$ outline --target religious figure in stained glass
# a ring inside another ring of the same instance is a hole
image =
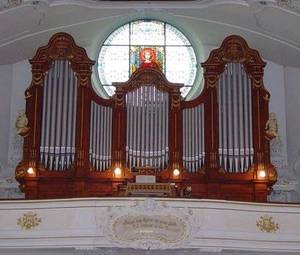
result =
[[[98,73],[101,87],[99,87],[100,94],[104,93],[105,96],[113,96],[116,87],[111,84],[114,82],[126,82],[132,74],[140,67],[157,67],[165,74],[167,79],[171,82],[185,84],[181,91],[183,97],[187,96],[195,80],[197,68],[197,62],[194,50],[188,39],[177,29],[169,24],[160,21],[152,20],[138,20],[127,23],[116,30],[106,39],[101,48],[98,59]],[[146,60],[147,56],[150,59]]]
[[[159,67],[156,61],[157,61],[156,53],[154,49],[150,48],[144,48],[140,53],[140,59],[141,61],[140,68],[157,68]]]

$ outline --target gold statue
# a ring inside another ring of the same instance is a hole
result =
[[[271,140],[272,139],[278,137],[278,123],[276,118],[276,114],[272,112],[269,114],[269,118],[267,122],[266,123],[266,127],[265,127],[267,138]]]
[[[28,120],[26,116],[25,112],[20,112],[16,120],[15,125],[16,131],[18,135],[23,136],[27,136],[30,130],[30,127],[28,125]]]

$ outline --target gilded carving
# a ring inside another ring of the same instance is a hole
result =
[[[258,88],[262,87],[262,85],[260,77],[259,78],[251,76],[254,78],[252,79],[254,87]]]
[[[259,216],[261,217],[256,221],[256,225],[258,229],[262,232],[269,233],[273,233],[277,232],[278,229],[279,231],[279,225],[278,223],[274,221],[272,216],[264,215],[263,216]]]
[[[148,69],[142,69],[138,72],[136,72],[131,76],[130,80],[124,83],[114,83],[114,84],[117,88],[116,94],[119,90],[117,89],[122,87],[123,91],[131,91],[136,89],[142,86],[155,86],[158,90],[170,92],[168,93],[174,93],[178,91],[183,84],[179,84],[169,83],[164,77],[160,70],[156,69],[146,68]]]
[[[180,103],[181,99],[180,95],[176,95],[172,97],[172,108],[175,108],[180,106]]]
[[[117,93],[115,95],[115,102],[116,106],[122,107],[123,106],[124,106],[123,94],[119,94],[117,90]]]
[[[53,60],[60,58],[64,58],[70,61],[72,68],[76,73],[80,72],[88,76],[91,72],[91,67],[94,63],[94,61],[90,60],[87,55],[85,49],[76,45],[73,38],[69,34],[63,33],[58,33],[52,37],[46,47],[41,47],[37,52],[33,59],[29,60],[33,66],[33,75],[35,82],[39,80],[38,76],[40,72],[46,72],[50,67]],[[77,63],[83,62],[81,61],[85,61],[84,65],[80,65]],[[35,79],[35,74],[37,76]]]
[[[19,165],[16,169],[15,173],[15,177],[17,180],[20,179],[24,178],[26,175],[26,170],[20,166],[19,168]]]
[[[22,229],[26,230],[30,230],[40,225],[40,224],[42,220],[41,219],[36,213],[32,212],[26,212],[28,213],[24,213],[22,217],[18,218],[17,223]]]
[[[254,50],[249,47],[244,39],[238,36],[233,35],[226,38],[223,42],[220,48],[212,51],[207,61],[202,64],[202,66],[204,69],[204,75],[216,76],[220,74],[224,71],[224,67],[227,63],[232,62],[238,62],[243,64],[246,70],[252,77],[258,87],[262,87],[261,80],[263,73],[263,68],[265,64],[260,57],[258,51]],[[214,86],[213,82],[208,80],[209,86]]]
[[[270,101],[270,97],[267,93],[263,98],[265,99],[263,100]]]
[[[36,85],[40,85],[43,78],[43,74],[41,73],[36,73],[34,74],[32,80],[33,78],[33,84]]]
[[[29,90],[26,90],[25,95],[25,99],[27,99],[31,97],[32,97],[32,95]]]
[[[216,76],[211,76],[207,77],[207,82],[209,87],[215,87],[216,86],[217,78]]]
[[[30,130],[30,127],[28,125],[28,120],[26,114],[24,112],[20,112],[16,120],[15,125],[16,130],[17,134],[24,137],[27,136]]]
[[[271,140],[272,139],[278,137],[278,123],[276,118],[276,114],[272,112],[269,114],[269,118],[267,122],[265,127],[266,137]]]
[[[224,51],[223,60],[227,62],[233,62],[231,61],[237,62],[235,61],[241,62],[241,61],[245,56],[245,54],[241,45],[236,40],[232,40],[227,46],[225,50]]]

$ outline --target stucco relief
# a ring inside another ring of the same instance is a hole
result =
[[[253,5],[260,6],[262,10],[266,6],[270,7],[271,6],[287,9],[290,11],[300,12],[300,2],[297,0],[267,0],[263,1],[259,0],[243,0],[245,1],[237,0],[196,0],[194,2],[195,6],[205,8],[209,6],[222,4],[227,3],[234,3],[243,5],[248,4],[251,8]],[[55,2],[63,2],[67,4],[72,4],[77,3],[84,4],[87,6],[91,6],[95,7],[97,3],[106,2],[103,0],[76,0],[70,1],[46,0],[0,0],[0,11],[1,11],[13,8],[24,5],[36,5],[42,2],[48,5],[55,4]]]
[[[286,173],[287,165],[287,158],[286,154],[284,140],[283,142],[280,128],[280,124],[276,117],[276,115],[274,112],[270,112],[270,118],[268,122],[273,122],[272,134],[273,132],[274,134],[274,138],[270,140],[270,148],[271,160],[272,164],[277,168],[278,174],[280,178],[284,178]]]
[[[277,123],[277,119],[276,121],[276,130],[277,135],[270,141],[270,148],[271,160],[272,164],[276,167],[278,174],[278,179],[277,183],[273,187],[273,189],[271,193],[268,198],[269,201],[276,202],[294,202],[298,201],[297,195],[297,184],[295,181],[295,172],[288,166],[286,153],[285,142],[282,138],[283,137],[281,133],[282,131],[280,128],[280,123]],[[272,115],[274,121],[274,115],[276,119],[276,117],[275,113],[271,112],[270,115]],[[300,152],[299,155],[300,158]],[[300,164],[300,159],[299,162]]]
[[[299,0],[276,0],[276,2],[279,7],[283,7],[292,9],[296,11],[300,11],[300,5]]]
[[[98,220],[99,224],[98,228],[100,232],[107,236],[114,247],[130,248],[147,250],[158,249],[165,249],[179,247],[188,242],[196,234],[199,229],[199,218],[194,215],[192,210],[188,208],[170,208],[163,202],[159,202],[149,198],[143,201],[136,201],[134,205],[130,207],[118,207],[110,208],[108,213],[105,213],[106,217],[104,220],[102,214]]]
[[[0,181],[0,198],[3,199],[9,199],[22,198],[25,196],[24,195],[20,190],[16,181],[14,177],[14,171],[16,166],[19,162],[21,160],[22,154],[22,146],[23,142],[21,141],[24,140],[13,132],[11,138],[10,149],[8,157],[8,163],[4,164],[3,162],[0,162],[0,172],[1,176]]]
[[[243,0],[251,6],[255,5],[259,5],[263,8],[265,6],[273,6],[288,9],[298,12],[300,11],[300,4],[299,0],[267,0],[263,1],[259,0]]]
[[[14,132],[12,135],[12,137],[10,147],[8,163],[8,167],[11,169],[13,169],[12,172],[13,173],[16,166],[21,160],[22,158],[23,138],[18,135]]]
[[[23,0],[1,0],[0,3],[0,11],[6,9],[12,8],[20,5],[23,3]]]
[[[23,138],[19,136],[16,132],[14,120],[13,120],[11,125],[10,134],[9,145],[8,160],[7,164],[2,164],[2,168],[0,172],[1,173],[0,186],[0,198],[4,198],[8,199],[15,198],[23,198],[24,194],[20,190],[14,176],[15,169],[17,164],[21,161],[22,157],[23,142]],[[20,110],[22,111],[17,112],[24,112],[24,110]]]
[[[10,176],[11,174],[9,173],[14,173],[15,168],[17,164],[21,161],[22,157],[23,145],[23,137],[22,137],[18,135],[18,131],[15,125],[15,121],[13,120],[11,125],[10,134],[10,142],[8,160],[8,165],[9,171],[8,175]],[[21,113],[25,113],[25,111],[26,110],[22,109],[16,112],[20,113],[18,114],[20,115]],[[16,119],[18,118],[17,116]]]

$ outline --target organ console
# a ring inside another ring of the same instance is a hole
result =
[[[115,95],[109,99],[101,98],[93,89],[91,82],[92,68],[95,62],[89,59],[84,49],[76,45],[72,37],[65,33],[59,33],[54,35],[46,46],[39,48],[35,56],[30,61],[32,68],[32,82],[25,92],[26,104],[26,113],[29,131],[24,134],[23,158],[16,169],[16,178],[27,199],[79,197],[86,196],[115,196],[124,195],[119,188],[127,185],[136,191],[135,178],[137,170],[147,169],[147,173],[155,176],[157,186],[145,184],[144,188],[154,187],[154,189],[175,187],[172,196],[185,196],[199,198],[213,198],[263,202],[267,200],[267,195],[277,178],[276,170],[270,161],[269,137],[266,133],[265,127],[268,119],[268,106],[270,95],[263,86],[263,72],[265,64],[257,51],[249,48],[244,39],[234,35],[227,37],[219,48],[212,51],[207,61],[202,64],[204,76],[204,88],[200,95],[189,102],[181,97],[180,90],[183,84],[170,83],[156,65],[148,65],[135,71],[127,82],[113,84],[116,88]]]

